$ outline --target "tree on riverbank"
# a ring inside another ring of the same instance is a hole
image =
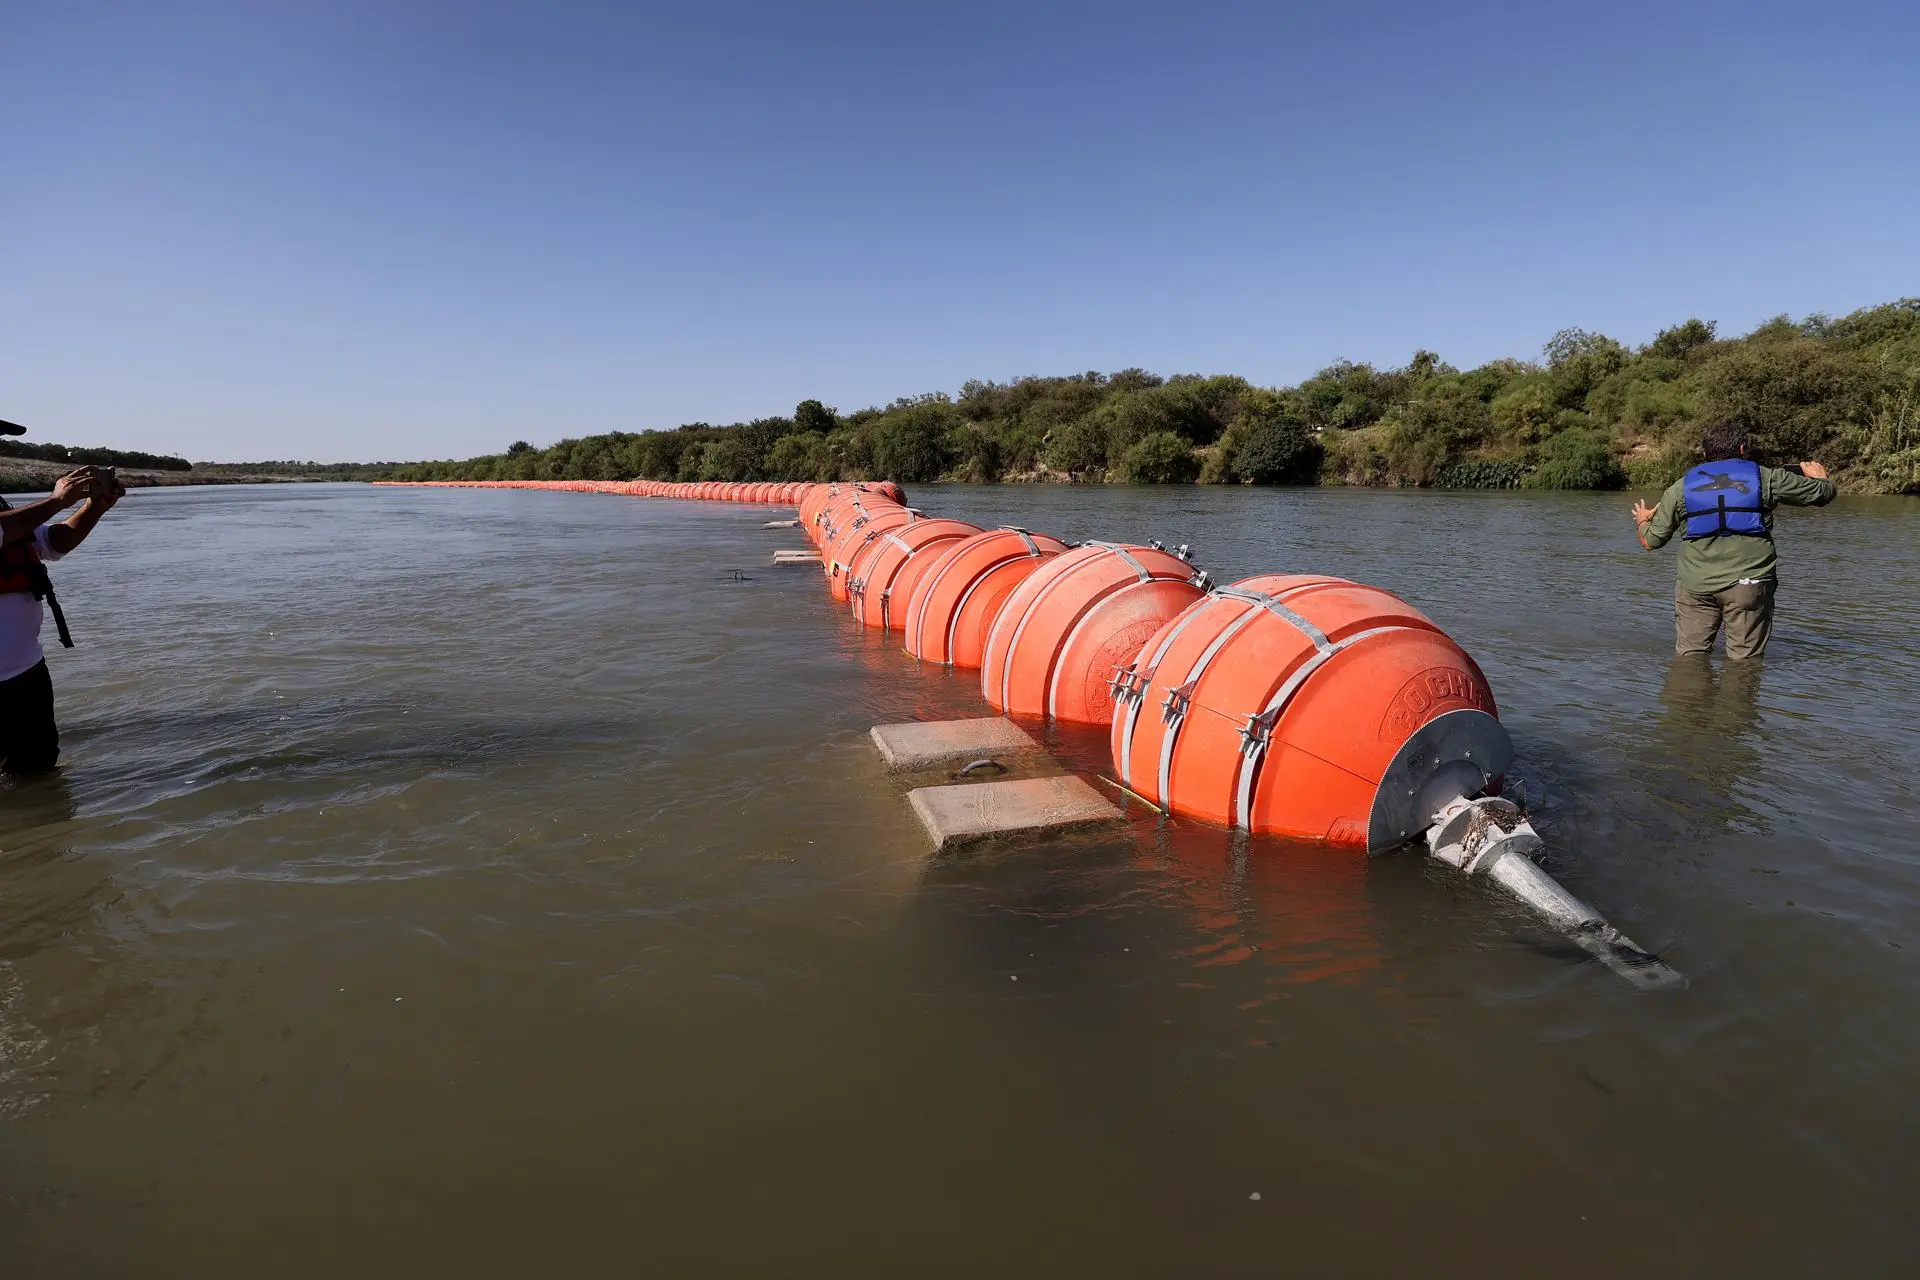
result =
[[[1573,327],[1553,336],[1537,360],[1500,359],[1463,372],[1426,350],[1393,370],[1340,359],[1293,388],[1261,388],[1233,375],[1164,377],[1138,369],[964,384],[956,397],[937,391],[842,415],[813,399],[800,403],[793,416],[720,427],[697,423],[670,430],[595,436],[459,462],[411,464],[394,470],[403,479],[929,480],[1056,480],[1146,483],[1272,483],[1571,488],[1662,487],[1692,463],[1701,425],[1728,416],[1749,423],[1757,454],[1768,462],[1818,458],[1852,491],[1920,492],[1920,299],[1906,299],[1840,317],[1776,318],[1740,338],[1721,339],[1713,322],[1687,319],[1637,347]]]

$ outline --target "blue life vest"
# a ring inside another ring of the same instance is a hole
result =
[[[1759,466],[1750,460],[1740,458],[1706,462],[1688,471],[1683,479],[1685,523],[1684,540],[1697,540],[1725,535],[1770,536],[1762,500],[1762,479]]]

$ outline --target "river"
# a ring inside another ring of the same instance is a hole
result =
[[[1642,995],[1486,892],[1407,854],[1367,860],[1139,817],[1121,832],[936,861],[864,736],[874,722],[986,713],[970,676],[925,669],[830,606],[814,570],[768,568],[769,550],[804,543],[746,506],[532,492],[286,486],[136,492],[55,573],[80,647],[51,653],[67,751],[60,777],[0,791],[0,1276],[1197,1275],[1894,1275],[1920,1267],[1920,1100],[1920,859],[1917,855],[1920,503],[1858,499],[1782,516],[1781,621],[1764,667],[1671,660],[1672,558],[1635,548],[1624,495],[929,486],[911,494],[928,511],[1066,537],[1185,542],[1220,583],[1271,570],[1336,573],[1398,591],[1446,626],[1489,674],[1557,877],[1692,980],[1684,991]],[[1105,735],[1056,732],[1057,752],[1103,772]]]

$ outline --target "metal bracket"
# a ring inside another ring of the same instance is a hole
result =
[[[1273,731],[1285,706],[1273,706],[1261,712],[1250,714],[1245,725],[1239,730],[1242,740],[1240,752],[1251,761],[1259,759],[1271,743]]]
[[[1190,708],[1194,689],[1194,682],[1190,682],[1168,690],[1162,705],[1162,718],[1164,723],[1171,726],[1183,719]]]

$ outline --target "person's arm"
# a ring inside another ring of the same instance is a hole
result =
[[[1679,522],[1679,507],[1682,491],[1681,486],[1677,483],[1666,491],[1657,507],[1650,507],[1643,501],[1637,502],[1633,510],[1638,538],[1643,549],[1650,551],[1664,546],[1677,531]]]
[[[85,492],[92,481],[92,468],[82,466],[58,478],[48,497],[0,513],[0,542],[11,543],[30,539],[40,526],[71,505]]]
[[[1809,461],[1800,464],[1801,474],[1774,468],[1767,469],[1771,501],[1777,505],[1808,506],[1823,506],[1833,501],[1837,493],[1837,487],[1827,476],[1826,469],[1820,463]]]
[[[67,554],[79,546],[106,512],[126,493],[125,487],[116,478],[104,495],[88,497],[75,514],[48,527],[46,536],[49,548],[58,555]]]

